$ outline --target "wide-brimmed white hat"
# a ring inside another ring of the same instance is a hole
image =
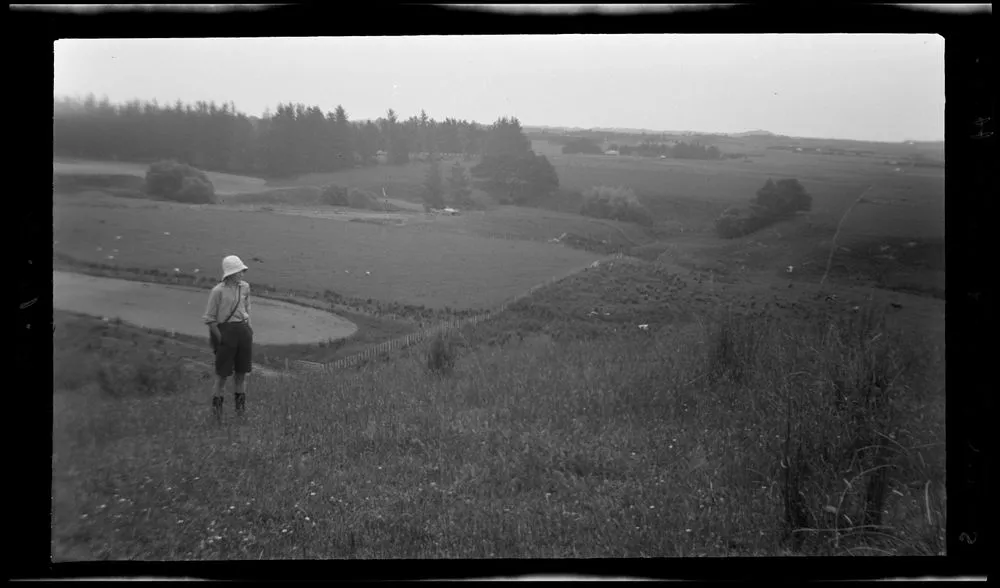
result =
[[[238,256],[231,255],[224,258],[222,262],[223,278],[224,279],[233,274],[249,269],[241,260]]]

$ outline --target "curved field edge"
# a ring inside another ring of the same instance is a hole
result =
[[[99,316],[112,317],[141,326],[198,336],[205,335],[206,327],[201,317],[207,297],[204,290],[187,286],[155,284],[113,278],[88,276],[79,273],[53,271],[53,303],[56,308]],[[312,344],[348,338],[358,330],[356,325],[326,309],[320,309],[255,297],[254,340],[262,344],[279,346],[301,344]]]
[[[367,312],[365,308],[338,303],[315,293],[275,289],[266,285],[254,284],[254,296],[291,304],[310,307],[331,312],[348,320],[357,326],[357,331],[347,338],[315,344],[269,345],[255,345],[255,361],[264,366],[277,369],[285,366],[285,360],[300,360],[323,363],[343,358],[365,350],[386,340],[416,332],[420,324],[400,316]],[[54,270],[80,273],[86,275],[186,287],[207,292],[216,282],[203,276],[188,274],[177,274],[170,276],[165,273],[152,274],[140,269],[98,264],[81,263],[68,256],[58,255],[53,260]],[[154,329],[145,328],[140,330],[156,339],[174,339],[190,344],[207,348],[207,337],[196,337]],[[99,317],[89,317],[93,325],[101,322]]]

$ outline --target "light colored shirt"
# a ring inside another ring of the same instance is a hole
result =
[[[236,322],[245,321],[250,327],[250,285],[245,281],[240,281],[238,287],[221,282],[211,289],[207,307],[203,319],[206,324],[221,323],[227,319],[233,310],[234,305],[238,305],[228,322]],[[239,290],[239,301],[236,300]]]

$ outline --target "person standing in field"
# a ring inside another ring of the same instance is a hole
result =
[[[203,318],[209,329],[210,342],[215,354],[215,369],[217,377],[212,400],[212,409],[215,420],[221,422],[223,411],[225,383],[228,377],[234,375],[234,402],[237,415],[242,416],[245,410],[246,374],[250,373],[253,341],[249,300],[250,286],[242,277],[248,269],[238,256],[230,255],[222,260],[223,280],[211,290],[206,311]]]

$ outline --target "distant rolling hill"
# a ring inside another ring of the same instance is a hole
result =
[[[774,137],[779,136],[774,133],[764,130],[753,130],[740,133],[729,133],[728,136],[733,137]]]

